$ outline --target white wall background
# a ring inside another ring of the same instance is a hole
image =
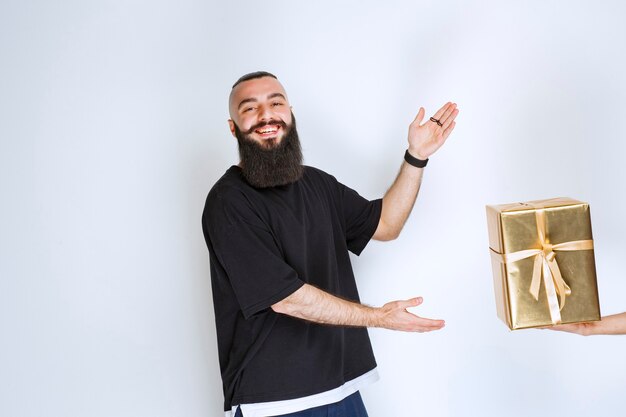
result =
[[[496,318],[484,210],[484,204],[567,196],[589,201],[592,209],[602,313],[626,311],[625,129],[626,93],[626,6],[620,1],[465,2],[461,1],[238,1],[1,1],[0,11],[0,416],[220,417],[222,399],[206,250],[199,221],[207,190],[237,158],[236,145],[226,127],[229,86],[243,73],[261,69],[275,72],[286,87],[297,115],[307,163],[325,169],[369,198],[381,196],[394,177],[402,159],[408,126],[421,104],[431,113],[448,99],[458,102],[461,111],[456,132],[428,166],[419,202],[400,239],[388,244],[372,243],[354,263],[363,300],[373,305],[421,294],[426,299],[418,314],[447,320],[444,331],[423,335],[371,330],[382,380],[363,392],[371,416],[623,416],[626,412],[626,337],[582,337],[538,330],[511,332]]]

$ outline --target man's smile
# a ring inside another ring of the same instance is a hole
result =
[[[246,134],[250,135],[254,133],[257,137],[263,140],[267,140],[271,139],[276,138],[280,130],[287,127],[286,123],[281,120],[271,119],[258,123],[250,128],[246,133]]]
[[[254,130],[254,132],[258,134],[261,138],[266,139],[270,138],[275,137],[278,131],[281,127],[280,125],[273,124],[269,124]]]

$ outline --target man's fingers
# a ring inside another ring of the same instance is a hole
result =
[[[446,111],[453,104],[450,102],[448,102],[437,111],[433,117],[438,120],[443,121],[440,119],[442,119]]]
[[[445,320],[438,320],[423,318],[418,316],[414,316],[416,317],[414,323],[412,323],[410,331],[417,332],[428,332],[437,330],[442,329],[445,325]]]
[[[385,312],[384,320],[385,324],[381,326],[390,329],[411,332],[426,332],[442,329],[445,325],[444,320],[424,318],[417,315],[406,309],[419,306],[423,301],[423,297],[416,297],[412,299],[389,302],[382,307]]]
[[[444,131],[442,135],[444,141],[445,141],[453,130],[456,125],[456,122],[452,121],[449,125]]]
[[[453,113],[456,108],[456,104],[454,103],[448,103],[443,113],[439,119],[442,124],[445,124],[450,117]]]
[[[454,121],[459,112],[456,106],[456,103],[448,102],[432,117],[440,122],[436,124],[445,132],[448,128]]]
[[[445,321],[438,319],[432,319],[421,317],[408,311],[407,312],[412,318],[411,331],[422,332],[426,332],[440,329],[445,326]],[[409,307],[417,307],[423,303],[423,297],[416,297],[409,300],[402,302]]]
[[[420,107],[420,108],[413,122],[413,123],[417,123],[418,127],[419,126],[424,118],[425,114],[425,109],[422,107]]]
[[[424,327],[433,328],[440,328],[444,326],[445,325],[445,321],[440,319],[432,319],[420,317],[418,317],[419,319],[419,324]]]
[[[450,109],[449,115],[447,112],[444,116],[441,121],[442,125],[442,129],[445,131],[449,126],[454,121],[457,116],[459,112],[458,108],[456,108],[456,105],[453,105]]]
[[[419,306],[423,301],[422,297],[416,297],[406,300],[404,300],[396,301],[394,307],[395,307],[399,309],[407,309],[407,308]]]
[[[445,320],[438,320],[430,319],[419,317],[419,321],[418,326],[416,331],[421,332],[425,332],[437,330],[442,329],[445,325]]]

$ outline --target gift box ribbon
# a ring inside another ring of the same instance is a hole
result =
[[[535,248],[508,253],[499,253],[490,248],[492,256],[502,263],[508,264],[535,256],[531,285],[529,291],[537,302],[542,276],[546,291],[551,319],[554,324],[562,323],[560,311],[564,308],[566,296],[571,295],[571,290],[562,277],[556,258],[555,251],[570,251],[593,250],[593,240],[582,240],[565,242],[552,245],[546,235],[545,210],[532,204],[522,203],[535,208],[537,230],[541,248]]]

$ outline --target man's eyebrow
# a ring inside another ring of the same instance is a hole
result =
[[[244,104],[251,102],[257,102],[259,101],[255,98],[246,98],[240,102],[237,109],[239,110]],[[285,100],[286,101],[287,100],[285,96],[281,93],[280,92],[276,92],[269,95],[267,97],[268,100],[279,97]]]
[[[239,104],[237,109],[239,110],[243,105],[249,102],[256,102],[258,101],[254,98],[247,98],[243,100],[239,103]]]
[[[277,93],[270,94],[268,97],[268,99],[277,98],[275,97],[280,97],[286,100],[286,98],[282,93],[276,92]]]

